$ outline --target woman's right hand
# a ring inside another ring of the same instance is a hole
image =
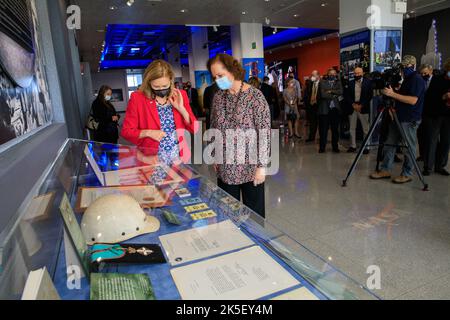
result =
[[[149,138],[158,142],[160,142],[165,136],[166,138],[166,133],[160,130],[145,130],[144,132],[143,130],[143,135],[145,138]]]

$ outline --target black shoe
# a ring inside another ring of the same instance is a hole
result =
[[[320,149],[319,152],[319,154],[322,154],[326,152],[324,149]]]
[[[423,162],[423,158],[420,156],[415,160],[418,162]]]
[[[403,161],[403,159],[402,159],[396,154],[394,158],[394,162],[397,163],[402,163]]]
[[[444,176],[450,176],[450,174],[446,169],[442,168],[443,169],[436,170],[436,174],[437,173]]]
[[[303,138],[297,135],[295,135],[296,138],[300,140]]]
[[[366,155],[370,154],[370,150],[369,149],[365,149],[363,153],[365,155]]]
[[[307,143],[313,142],[315,140],[310,138],[305,141]]]
[[[350,153],[354,153],[358,150],[356,148],[350,147],[347,152]]]
[[[430,171],[428,169],[424,169],[422,174],[424,175],[422,176],[430,176]]]
[[[340,150],[338,149],[333,149],[333,153],[339,154],[340,152]]]
[[[293,135],[289,135],[288,138],[291,139],[295,136]]]

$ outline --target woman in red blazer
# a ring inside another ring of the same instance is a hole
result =
[[[126,113],[121,134],[123,138],[137,146],[146,153],[153,153],[162,156],[162,154],[177,155],[185,162],[190,158],[190,147],[186,145],[183,135],[186,130],[191,133],[195,133],[199,126],[195,117],[189,104],[189,99],[185,91],[176,89],[174,85],[174,73],[170,64],[162,60],[156,60],[149,65],[145,72],[143,83],[138,91],[134,92],[131,96]]]

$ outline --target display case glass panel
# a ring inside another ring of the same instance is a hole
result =
[[[0,299],[21,299],[29,272],[46,268],[60,297],[66,300],[87,300],[92,296],[90,278],[85,272],[73,268],[79,260],[70,234],[65,227],[60,211],[61,200],[67,195],[79,225],[95,199],[110,194],[126,194],[137,200],[147,216],[160,222],[157,232],[145,233],[121,243],[122,247],[153,245],[154,250],[140,251],[144,255],[161,247],[166,263],[91,263],[91,273],[139,274],[148,276],[151,284],[151,297],[158,300],[201,299],[316,299],[323,300],[346,299],[379,299],[373,293],[297,242],[227,194],[214,183],[201,175],[191,166],[179,163],[164,162],[150,151],[128,146],[102,144],[77,140],[67,140],[60,150],[55,161],[51,163],[0,237]],[[85,275],[78,284],[78,272]],[[122,212],[125,218],[129,212]]]

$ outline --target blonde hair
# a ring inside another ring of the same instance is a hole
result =
[[[144,75],[143,82],[139,90],[143,93],[150,98],[154,98],[155,95],[151,86],[151,82],[158,79],[166,77],[170,79],[171,87],[172,89],[174,86],[174,80],[175,76],[171,65],[167,62],[163,60],[155,60],[149,65],[145,71]]]

